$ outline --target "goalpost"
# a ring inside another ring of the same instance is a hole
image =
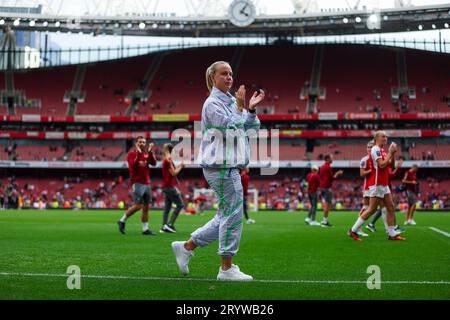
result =
[[[194,191],[194,199],[201,195],[205,196],[206,200],[206,208],[209,209],[213,209],[214,202],[215,204],[217,200],[215,197],[214,191],[212,189],[206,188],[195,188]],[[248,190],[248,199],[249,211],[253,211],[254,212],[258,211],[258,197],[259,193],[257,189],[252,188]]]

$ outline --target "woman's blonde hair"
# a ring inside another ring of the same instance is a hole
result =
[[[383,130],[379,130],[374,133],[374,137],[373,141],[376,142],[376,140],[378,137],[379,136],[383,133],[385,133],[385,131]]]
[[[225,61],[216,61],[207,68],[206,73],[206,84],[209,92],[211,92],[214,85],[213,78],[218,66],[222,64],[228,64],[229,66],[229,63]]]

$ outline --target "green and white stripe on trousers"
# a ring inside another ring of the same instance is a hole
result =
[[[218,254],[221,256],[233,256],[238,252],[242,231],[243,203],[243,189],[238,168],[203,168],[203,173],[205,178],[216,195],[219,205],[217,212],[214,218],[191,234],[193,242],[199,246],[205,246],[216,240],[219,240],[219,245]]]

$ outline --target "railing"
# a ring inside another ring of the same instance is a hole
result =
[[[224,39],[206,39],[185,41],[180,39],[180,43],[138,45],[134,46],[126,46],[110,47],[45,50],[41,50],[26,48],[17,49],[13,51],[9,50],[0,50],[0,70],[8,70],[8,61],[10,65],[9,69],[24,69],[48,67],[90,63],[102,61],[127,58],[162,51],[206,47],[220,46],[255,45],[264,45],[276,43],[277,39],[265,38],[244,38]],[[415,49],[445,53],[450,53],[450,41],[445,39],[424,40],[388,39],[374,36],[368,37],[354,36],[309,37],[296,37],[289,40],[289,42],[298,45],[321,44],[358,44],[382,46],[389,46]]]
[[[318,39],[317,37],[301,38],[296,39],[294,43],[299,45],[312,44],[360,44],[369,45],[386,46],[406,48],[444,53],[450,53],[450,40],[443,39],[441,40],[436,39],[428,40],[418,40],[414,39],[410,40],[404,39],[388,39],[377,37],[372,37],[368,38],[357,36],[352,37],[348,36],[342,36],[340,37],[334,37],[334,39],[327,38],[325,39]]]

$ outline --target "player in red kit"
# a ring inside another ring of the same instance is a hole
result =
[[[317,166],[312,166],[311,171],[306,178],[308,184],[308,188],[307,190],[310,203],[310,208],[308,212],[307,219],[306,217],[304,222],[312,226],[320,226],[320,224],[315,220],[316,216],[317,205],[318,199],[318,190],[320,183],[320,177],[318,173],[319,169]]]
[[[373,139],[367,143],[366,147],[367,155],[362,158],[360,162],[360,173],[361,177],[364,177],[363,194],[363,204],[359,214],[360,215],[368,208],[369,204],[370,195],[369,194],[369,187],[374,184],[373,173],[373,164],[371,154],[371,150],[374,144]],[[364,233],[360,228],[357,232],[358,235],[364,236],[368,236],[368,234]]]
[[[176,186],[178,183],[177,176],[185,166],[183,162],[176,168],[172,160],[171,155],[173,149],[173,145],[167,142],[163,147],[163,153],[164,157],[162,165],[162,189],[165,196],[165,205],[163,215],[162,229],[160,229],[160,233],[176,233],[175,222],[180,212],[184,207],[183,199],[180,192]],[[169,222],[169,214],[173,203],[175,203],[176,207],[173,211]]]
[[[194,199],[194,201],[197,207],[197,213],[199,213],[201,215],[205,209],[205,207],[207,199],[203,194],[200,194],[199,196]]]
[[[406,215],[405,225],[416,225],[416,223],[413,219],[413,215],[415,211],[417,199],[417,176],[418,166],[414,164],[411,169],[408,170],[405,174],[402,181],[406,188],[407,199],[408,203],[408,209]]]
[[[338,177],[343,174],[343,170],[339,170],[334,174],[331,165],[332,161],[333,163],[332,155],[328,154],[324,158],[325,162],[320,168],[319,170],[321,195],[324,202],[323,212],[323,219],[321,223],[321,227],[331,227],[332,225],[328,222],[329,211],[332,205],[332,200],[333,196],[332,189],[332,184],[334,180]]]
[[[369,188],[369,196],[370,194],[369,206],[360,216],[352,227],[348,232],[348,235],[355,240],[359,241],[361,240],[357,234],[358,229],[362,227],[366,220],[377,210],[378,206],[383,205],[386,207],[386,217],[388,236],[388,240],[404,240],[395,229],[395,209],[391,193],[388,186],[389,182],[389,166],[394,157],[397,150],[396,145],[392,142],[387,155],[383,148],[387,143],[388,138],[385,131],[377,131],[374,136],[375,145],[371,150],[371,157],[373,162],[375,183]]]
[[[241,177],[241,180],[243,188],[243,200],[244,202],[243,207],[243,211],[246,221],[247,224],[254,224],[255,220],[249,218],[248,211],[248,194],[249,178],[250,180],[249,173],[249,168],[247,167],[242,169],[240,173]]]
[[[125,226],[126,220],[136,212],[142,209],[142,214],[141,221],[143,225],[143,235],[153,235],[148,225],[148,210],[151,199],[150,190],[150,174],[149,165],[156,166],[156,160],[152,151],[153,143],[149,144],[147,151],[145,151],[146,145],[146,139],[140,135],[136,141],[135,148],[128,153],[127,160],[132,188],[133,191],[134,205],[129,208],[118,222],[119,230],[122,234],[125,234]]]
[[[375,214],[372,219],[372,221],[365,227],[368,229],[372,232],[376,232],[375,224],[376,222],[379,218],[381,216],[383,217],[383,221],[385,225],[386,231],[387,229],[386,218],[386,208],[382,204],[381,207]],[[389,167],[389,175],[388,186],[391,191],[392,189],[392,184],[391,186],[392,181],[398,174],[399,173],[403,163],[403,159],[400,159],[397,163],[396,165],[394,160]],[[398,225],[396,221],[396,217],[394,215],[394,223],[396,227],[396,231],[401,233],[403,231]]]

